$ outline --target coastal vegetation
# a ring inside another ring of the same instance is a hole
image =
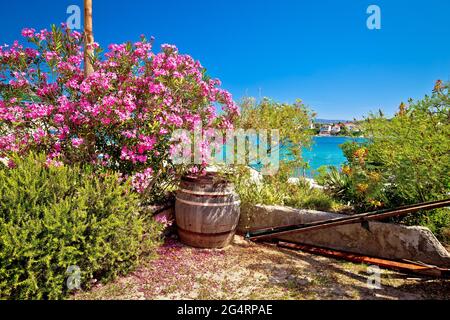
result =
[[[94,43],[87,47],[94,54],[89,61],[91,72],[84,73],[83,35],[64,26],[45,30],[24,29],[22,34],[28,41],[27,47],[18,42],[0,49],[0,299],[56,299],[66,297],[72,287],[67,284],[69,270],[78,270],[75,286],[86,290],[96,282],[105,282],[136,268],[143,257],[157,253],[167,221],[157,221],[146,209],[171,198],[182,176],[188,174],[203,174],[207,169],[214,134],[235,128],[246,130],[279,129],[279,144],[269,147],[268,153],[280,152],[279,165],[271,174],[263,175],[257,172],[272,164],[250,159],[250,151],[246,151],[250,164],[237,164],[220,172],[233,182],[242,202],[242,211],[258,204],[287,206],[336,212],[348,204],[355,213],[447,198],[450,191],[450,134],[449,85],[437,82],[431,97],[401,105],[397,114],[389,120],[382,113],[370,115],[354,130],[342,123],[338,134],[364,135],[368,140],[343,144],[342,149],[348,162],[342,167],[324,170],[315,178],[322,187],[300,175],[309,166],[302,155],[304,148],[310,148],[315,131],[310,127],[315,115],[300,99],[292,104],[265,99],[259,102],[247,97],[238,107],[230,93],[222,88],[219,80],[210,77],[200,63],[171,45],[162,45],[160,52],[153,52],[153,42],[143,37],[138,41],[112,45],[104,52]],[[400,219],[395,222],[428,226],[441,240],[450,241],[450,213],[447,208]],[[174,139],[174,133],[180,130],[191,132],[200,127],[204,138],[200,146],[201,164],[175,163],[173,157],[190,137],[181,135]]]
[[[311,141],[312,135],[307,129],[314,115],[312,111],[299,99],[293,104],[279,103],[267,98],[265,98],[258,103],[252,98],[245,98],[240,105],[241,115],[235,119],[235,128],[241,128],[245,130],[275,129],[279,130],[279,145],[273,147],[273,151],[284,152],[282,160],[286,165],[288,162],[291,168],[305,166],[302,156],[302,148],[311,146]]]
[[[292,169],[287,165],[282,165],[277,174],[270,176],[261,176],[258,180],[251,176],[251,172],[248,168],[242,167],[238,168],[235,172],[232,179],[241,200],[241,210],[251,210],[253,205],[281,205],[299,208],[327,211],[337,211],[342,207],[340,202],[320,189],[313,188],[308,180],[300,178],[291,178]]]
[[[233,167],[233,173],[229,175],[235,185],[242,202],[242,210],[250,209],[252,205],[260,204],[265,205],[283,205],[295,207],[322,210],[333,210],[338,203],[321,190],[312,188],[308,181],[300,178],[291,179],[308,166],[302,156],[302,150],[311,146],[312,140],[312,133],[308,128],[314,113],[298,99],[294,104],[278,103],[270,99],[266,98],[258,103],[253,98],[246,98],[240,105],[242,114],[236,120],[236,127],[246,129],[252,129],[256,130],[263,129],[279,128],[279,145],[273,146],[271,152],[279,152],[279,166],[273,174],[267,175],[258,175],[257,171],[251,169],[245,165]],[[262,164],[256,162],[254,166],[260,170]]]
[[[401,104],[394,118],[386,118],[382,112],[369,115],[363,123],[363,130],[368,139],[365,143],[348,142],[341,147],[348,161],[340,170],[335,169],[325,172],[318,178],[335,198],[352,204],[357,212],[394,207],[428,201],[446,199],[450,193],[450,106],[449,85],[438,80],[432,94],[418,101],[410,100],[408,104]],[[415,225],[423,225],[429,227],[441,240],[450,241],[450,209],[441,209],[403,218],[400,222]]]
[[[0,198],[0,298],[52,299],[64,297],[69,291],[67,270],[72,266],[80,269],[79,281],[85,289],[94,281],[105,281],[133,269],[137,264],[141,255],[152,250],[158,243],[165,224],[146,216],[145,206],[165,200],[170,188],[176,186],[179,177],[187,172],[196,173],[205,169],[209,146],[208,134],[215,130],[231,129],[239,111],[230,93],[220,87],[220,81],[209,77],[200,63],[188,55],[180,54],[175,46],[163,45],[159,53],[152,52],[152,42],[143,37],[135,43],[111,44],[105,53],[94,43],[88,49],[95,54],[89,58],[94,71],[85,75],[83,68],[83,35],[62,25],[48,30],[23,29],[22,34],[28,45],[16,41],[10,46],[0,46]],[[184,138],[172,139],[172,133],[179,129],[192,130],[199,125],[206,137],[201,152],[202,164],[175,165],[171,158]]]

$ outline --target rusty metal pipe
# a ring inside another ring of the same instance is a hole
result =
[[[307,245],[283,241],[277,243],[279,247],[294,250],[299,250],[313,254],[349,261],[356,263],[361,263],[377,265],[381,267],[394,270],[400,272],[425,276],[444,278],[450,278],[450,269],[440,268],[436,266],[424,265],[419,262],[403,262],[384,259],[366,256],[347,252],[323,248]]]

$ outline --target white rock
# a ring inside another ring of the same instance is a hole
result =
[[[287,182],[290,184],[299,184],[301,180],[302,179],[308,183],[311,188],[319,189],[323,189],[323,186],[319,185],[314,179],[310,178],[302,177],[303,178],[294,177],[290,177]]]
[[[257,185],[261,185],[263,182],[263,177],[261,173],[254,169],[250,167],[248,167],[250,172],[250,177],[249,181]]]
[[[206,172],[213,173],[217,173],[219,170],[217,166],[213,165],[208,165],[205,169]]]
[[[6,166],[8,166],[9,160],[8,158],[4,158],[0,157],[0,162],[4,164]]]

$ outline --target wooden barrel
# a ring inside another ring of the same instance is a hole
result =
[[[232,242],[238,224],[240,213],[240,203],[238,195],[234,191],[234,186],[223,180],[218,181],[213,174],[208,174],[204,176],[188,176],[183,178],[176,196],[175,213],[178,232],[180,238],[183,243],[191,246],[205,248],[222,248],[228,245]]]

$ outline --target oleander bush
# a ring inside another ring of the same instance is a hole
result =
[[[67,284],[68,278],[74,270],[79,267],[81,288],[88,288],[92,282],[109,280],[134,268],[144,252],[151,253],[158,243],[161,225],[139,215],[139,204],[138,195],[132,191],[130,181],[122,181],[116,173],[94,174],[90,167],[70,166],[50,166],[46,164],[46,154],[31,154],[27,157],[12,157],[7,165],[0,164],[0,299],[62,299],[69,291]]]
[[[181,54],[174,45],[163,44],[160,52],[153,52],[152,41],[142,36],[139,41],[120,44],[112,44],[103,52],[97,44],[93,44],[95,54],[91,57],[94,73],[85,76],[83,69],[83,34],[70,30],[64,25],[60,28],[54,26],[49,30],[23,29],[22,34],[28,44],[17,41],[10,45],[0,46],[0,156],[8,156],[12,153],[26,154],[30,151],[46,152],[48,164],[92,163],[100,170],[114,170],[132,178],[133,187],[151,202],[173,181],[188,170],[199,170],[203,166],[181,165],[171,160],[177,154],[179,145],[189,137],[175,134],[180,130],[191,131],[198,129],[204,136],[200,150],[202,163],[207,161],[211,131],[231,129],[234,118],[240,113],[229,92],[221,88],[220,80],[209,77],[200,62],[185,54]]]

